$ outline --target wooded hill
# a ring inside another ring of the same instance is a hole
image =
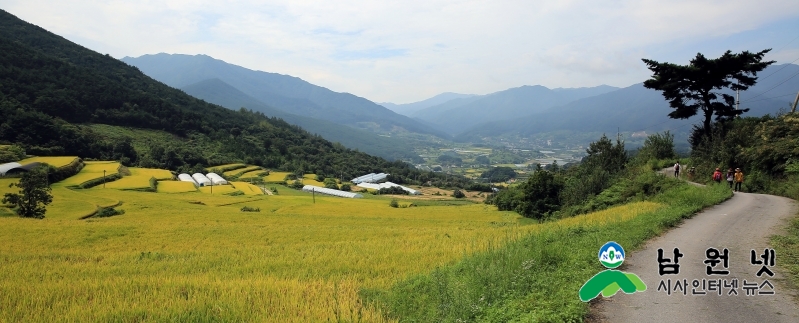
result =
[[[147,77],[136,68],[109,56],[94,52],[0,10],[0,116],[0,142],[17,144],[26,148],[29,153],[43,155],[77,155],[85,158],[116,159],[143,166],[176,169],[211,165],[234,161],[242,161],[276,169],[350,177],[372,172],[387,172],[395,175],[391,180],[399,183],[411,178],[422,180],[437,180],[433,173],[421,173],[403,162],[394,162],[347,149],[275,118],[267,118],[263,114],[244,110],[234,111],[202,101]],[[175,141],[148,141],[146,149],[134,149],[130,142],[139,138],[110,139],[91,129],[91,124],[99,124],[165,131],[175,135]]]

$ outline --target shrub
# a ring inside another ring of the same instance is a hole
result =
[[[241,209],[241,212],[260,212],[260,208],[256,207],[257,208],[252,208],[247,206],[243,206]]]
[[[401,195],[408,195],[409,193],[403,189],[397,186],[386,188],[381,188],[378,192],[378,194]]]
[[[392,199],[389,204],[390,206],[394,208],[398,208],[399,206],[398,200],[396,199]]]
[[[466,196],[461,190],[456,189],[453,193],[453,197],[458,198],[465,198]]]
[[[351,191],[351,186],[348,184],[342,184],[340,190],[345,191]]]
[[[92,217],[97,217],[101,218],[104,217],[108,217],[125,214],[125,210],[116,210],[115,208],[111,207],[103,207],[98,210],[98,212]]]
[[[302,189],[304,185],[299,181],[295,181],[288,187],[295,189]]]

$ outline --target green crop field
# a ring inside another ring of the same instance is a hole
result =
[[[106,176],[117,173],[121,163],[108,161],[90,161],[85,163],[85,167],[77,174],[62,181],[61,183],[65,185],[80,185],[80,184],[90,180],[102,178],[104,175],[104,170]]]
[[[62,167],[68,165],[77,159],[78,157],[71,156],[69,157],[34,157],[25,159],[18,162],[23,165],[30,163],[37,162],[46,163],[52,166],[57,167]]]
[[[196,192],[197,190],[196,186],[192,182],[174,181],[158,181],[157,192],[162,193],[175,193]]]

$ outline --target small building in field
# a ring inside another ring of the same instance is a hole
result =
[[[192,178],[196,181],[199,186],[208,186],[212,185],[212,184],[211,180],[201,173],[196,173],[192,175]]]
[[[212,182],[213,185],[225,185],[229,183],[223,178],[219,175],[215,173],[209,173],[205,176]]]

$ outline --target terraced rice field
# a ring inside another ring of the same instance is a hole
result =
[[[118,180],[106,184],[106,188],[125,189],[145,189],[150,187],[150,178],[155,178],[158,180],[168,180],[173,177],[172,173],[166,170],[158,169],[138,168],[132,167],[127,169],[131,172],[131,175],[125,176]],[[103,186],[96,186],[91,189],[101,189]]]
[[[258,166],[249,166],[245,168],[237,169],[225,172],[224,173],[225,176],[234,176],[252,171],[262,170],[262,168]]]
[[[264,177],[264,181],[269,182],[283,182],[286,176],[290,174],[289,172],[270,172],[270,174]]]
[[[104,177],[104,170],[106,176],[117,173],[121,163],[109,161],[91,161],[89,162],[85,162],[84,168],[77,174],[60,182],[65,185],[79,185],[87,181]]]
[[[206,171],[210,172],[215,169],[224,169],[233,167],[237,167],[242,168],[246,167],[246,165],[241,163],[230,163],[232,164],[227,164],[215,166],[207,168],[206,167]]]
[[[232,193],[238,191],[236,188],[231,185],[217,185],[215,186],[204,186],[199,188],[199,191],[203,193],[210,194],[219,195]]]
[[[266,172],[268,172],[264,170],[259,169],[257,170],[253,170],[245,173],[238,177],[238,179],[242,180],[247,179],[260,177],[258,175]]]
[[[260,187],[259,187],[255,185],[244,182],[231,182],[232,185],[237,189],[241,191],[246,195],[264,195],[264,194]]]
[[[175,193],[196,192],[197,190],[194,184],[190,182],[176,181],[159,181],[157,187],[157,192],[162,193]]]
[[[79,157],[71,156],[66,157],[34,157],[25,159],[18,162],[23,165],[30,163],[37,162],[46,163],[52,166],[57,167],[62,167],[68,165],[77,159]]]

